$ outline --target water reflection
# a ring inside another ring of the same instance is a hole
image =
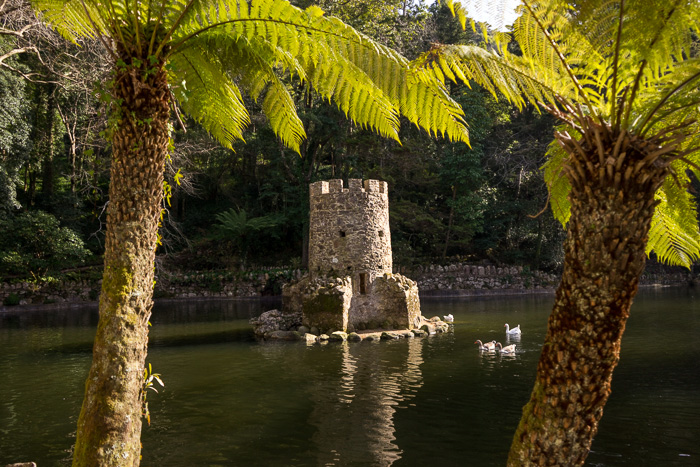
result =
[[[553,297],[527,297],[424,301],[425,315],[455,315],[455,334],[425,339],[306,346],[300,343],[260,343],[250,340],[249,317],[264,307],[254,301],[225,301],[162,303],[155,312],[148,360],[165,378],[166,386],[159,394],[148,395],[153,424],[143,430],[143,465],[177,467],[206,466],[281,466],[352,465],[406,467],[430,465],[503,465],[524,404],[530,396]],[[696,293],[642,293],[637,298],[623,341],[620,364],[615,372],[612,393],[586,465],[610,466],[700,466],[700,396],[700,302]],[[20,460],[32,460],[41,466],[63,466],[72,442],[83,394],[97,312],[92,309],[42,313],[25,310],[0,315],[0,466]],[[476,338],[517,344],[515,356],[479,352],[474,342]],[[524,331],[520,342],[505,339],[504,322],[520,322]]]
[[[316,428],[312,441],[316,447],[318,465],[330,466],[341,465],[358,465],[389,466],[401,458],[404,451],[397,445],[394,415],[398,409],[406,409],[423,383],[421,368],[423,361],[422,352],[424,339],[411,339],[406,343],[365,342],[358,344],[344,343],[340,348],[337,374],[333,377],[322,379],[323,383],[315,385],[309,390],[314,407],[307,422]]]
[[[493,374],[499,374],[501,370],[500,366],[503,361],[515,360],[518,358],[517,354],[508,353],[504,353],[494,350],[490,351],[486,350],[479,350],[479,365],[482,369],[486,378]],[[491,388],[500,386],[497,382],[486,382],[486,386]]]
[[[519,343],[521,342],[521,335],[512,335],[506,334],[505,340],[506,344]]]
[[[151,320],[154,325],[162,323],[172,324],[219,321],[230,321],[236,319],[248,320],[259,315],[264,311],[278,307],[282,304],[279,297],[265,297],[257,299],[204,299],[198,298],[190,301],[174,300],[159,300],[155,303]]]

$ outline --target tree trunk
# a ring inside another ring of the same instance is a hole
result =
[[[619,360],[621,339],[646,258],[645,249],[649,229],[655,206],[654,194],[667,174],[667,165],[659,160],[643,161],[647,153],[639,147],[648,147],[628,134],[616,153],[617,135],[610,135],[609,129],[588,121],[592,131],[598,131],[601,138],[597,145],[592,133],[576,143],[566,135],[556,135],[570,155],[564,170],[572,185],[571,197],[572,207],[565,249],[564,270],[548,325],[548,331],[539,361],[534,388],[515,434],[508,461],[509,466],[532,465],[582,465],[586,459],[611,389],[612,373]]]
[[[42,190],[43,204],[48,205],[52,203],[55,189],[54,186],[54,145],[55,141],[54,120],[57,104],[55,93],[55,85],[52,84],[47,86],[47,98],[45,122],[45,130],[42,169],[43,169],[42,180]]]
[[[113,98],[118,122],[112,136],[113,152],[105,244],[104,271],[99,307],[99,321],[93,349],[93,361],[86,384],[86,391],[78,424],[73,466],[138,466],[140,461],[140,439],[142,420],[142,393],[154,280],[154,263],[159,216],[162,206],[164,165],[168,144],[169,95],[165,70],[160,63],[146,74],[149,61],[143,58],[141,66],[132,67],[128,54],[124,53],[121,58],[128,66],[115,68]]]

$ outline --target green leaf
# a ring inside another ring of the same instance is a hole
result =
[[[542,168],[544,171],[544,179],[549,191],[549,201],[554,217],[565,227],[571,215],[571,204],[568,197],[571,190],[571,186],[568,179],[563,172],[563,167],[566,162],[568,155],[557,141],[555,140],[550,143],[547,152],[547,160]],[[566,131],[565,127],[560,127],[556,131]],[[577,135],[573,129],[569,128],[569,132]]]
[[[657,193],[656,198],[659,202],[656,208],[652,221],[646,248],[647,254],[654,253],[660,261],[673,265],[680,265],[690,268],[693,262],[700,259],[700,231],[698,227],[698,223],[695,200],[690,193],[670,176]],[[680,177],[687,180],[686,177]]]

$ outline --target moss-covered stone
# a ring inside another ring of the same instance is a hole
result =
[[[357,342],[362,341],[362,338],[358,333],[354,332],[350,332],[352,333],[348,334],[347,340],[353,342]]]
[[[343,342],[347,340],[347,335],[345,332],[341,331],[336,331],[329,335],[329,341],[338,342]]]

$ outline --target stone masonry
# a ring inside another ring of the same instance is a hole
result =
[[[387,183],[383,181],[350,179],[346,188],[341,179],[311,183],[310,191],[309,273],[283,289],[283,308],[285,312],[302,312],[304,325],[316,327],[323,331],[358,331],[378,328],[409,329],[417,326],[421,319],[417,285],[414,281],[392,272],[392,262]]]
[[[309,271],[313,274],[342,273],[355,276],[359,287],[359,273],[368,274],[368,282],[372,282],[379,275],[392,272],[391,241],[389,227],[388,190],[386,181],[366,180],[363,187],[361,180],[351,178],[348,182],[349,187],[344,190],[342,179],[317,182],[310,185],[310,224],[309,247]]]

